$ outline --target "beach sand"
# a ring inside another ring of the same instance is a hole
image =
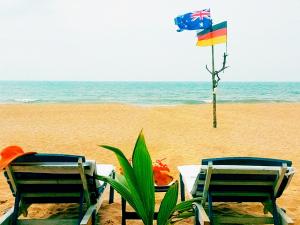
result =
[[[176,166],[190,164],[198,164],[202,158],[213,157],[236,156],[271,157],[292,160],[295,167],[300,169],[300,104],[222,104],[217,106],[218,120],[218,129],[212,129],[212,106],[207,104],[199,105],[165,106],[140,106],[116,104],[36,104],[32,105],[21,104],[19,105],[0,105],[0,150],[9,145],[19,145],[26,151],[34,151],[48,153],[61,153],[85,155],[87,159],[94,159],[99,163],[110,163],[118,166],[115,156],[111,153],[98,147],[99,143],[119,147],[130,157],[137,137],[141,129],[143,130],[149,150],[153,160],[166,158],[165,162],[170,166],[174,176],[178,177]],[[300,224],[300,219],[296,218],[300,213],[300,175],[296,172],[291,184],[278,201],[281,207],[285,208],[290,216],[295,219],[296,224]],[[77,205],[73,205],[68,208],[64,205],[35,205],[30,208],[29,217],[64,217],[64,211],[76,211]],[[121,216],[120,197],[116,194],[116,202],[109,205],[106,197],[100,212],[100,224],[120,224]],[[0,216],[13,204],[13,198],[2,174],[0,178]],[[257,208],[251,204],[244,204],[243,207],[234,204],[234,213],[250,210],[254,213],[260,213]],[[229,204],[222,204],[218,210],[228,213]],[[138,220],[127,224],[141,224]],[[192,224],[191,220],[179,224]]]

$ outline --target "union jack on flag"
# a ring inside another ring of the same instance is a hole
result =
[[[206,18],[210,18],[210,9],[203,9],[205,10],[197,11],[193,12],[191,15],[193,21],[199,18],[201,20],[203,20],[204,16]]]
[[[188,13],[178,16],[173,20],[175,20],[175,24],[177,25],[179,29],[176,31],[180,32],[184,30],[195,30],[206,29],[211,28],[212,24],[212,20],[210,16],[210,9],[206,9],[202,10],[196,11]]]

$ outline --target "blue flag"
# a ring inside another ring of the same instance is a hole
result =
[[[210,15],[210,9],[204,9],[204,10],[192,12],[193,13],[189,13],[176,17],[175,20],[175,24],[180,28],[176,31],[180,32],[184,30],[195,30],[206,29],[211,28],[212,24],[212,21]]]

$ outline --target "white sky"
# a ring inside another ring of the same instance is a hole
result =
[[[183,80],[210,81],[210,76],[205,69],[205,65],[211,63],[210,47],[201,48],[195,46],[196,40],[195,32],[191,31],[177,32],[173,21],[176,16],[192,11],[210,8],[214,23],[228,20],[228,61],[230,68],[221,76],[223,81],[299,81],[300,59],[300,24],[300,0],[283,0],[209,0],[111,0],[107,1],[99,0],[80,1],[76,0],[0,0],[0,80],[145,80]],[[222,64],[222,54],[226,45],[216,45],[216,62],[217,68]]]

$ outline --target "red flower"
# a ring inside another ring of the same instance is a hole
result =
[[[167,185],[172,182],[173,178],[169,173],[170,171],[169,166],[168,168],[167,164],[162,163],[163,160],[165,160],[165,157],[164,159],[158,160],[157,159],[153,166],[154,180],[156,185],[161,186]]]

